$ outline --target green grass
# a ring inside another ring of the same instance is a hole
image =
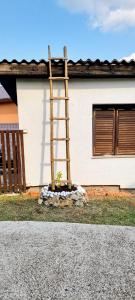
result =
[[[0,196],[0,221],[6,221],[10,220],[15,221],[23,221],[27,220],[38,221],[43,221],[66,222],[74,222],[92,224],[101,224],[122,225],[135,226],[135,199],[112,199],[106,198],[99,200],[94,199],[90,201],[87,207],[83,208],[65,208],[63,209],[59,208],[53,209],[55,208],[47,208],[44,206],[40,206],[35,199],[25,199],[21,196],[13,196],[15,197],[9,196]]]

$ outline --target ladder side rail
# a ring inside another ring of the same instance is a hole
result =
[[[50,100],[50,120],[51,124],[50,129],[50,143],[51,147],[50,148],[51,164],[51,174],[52,190],[56,189],[55,188],[55,182],[54,167],[54,147],[53,143],[54,139],[54,130],[53,115],[53,102],[54,101]]]
[[[69,184],[69,188],[71,185],[71,179],[70,162],[70,146],[69,142],[70,144],[69,133],[69,110],[68,101],[65,101],[65,117],[67,118],[65,122],[66,124],[66,156],[67,160],[66,164],[67,172],[67,181]],[[68,78],[68,68],[67,51],[67,47],[64,47],[64,54],[65,60],[64,65],[65,63],[65,78]],[[65,97],[69,98],[68,91],[68,79],[65,79],[65,83],[64,81],[65,87]]]
[[[55,188],[55,183],[54,166],[54,149],[53,144],[54,132],[54,128],[53,117],[54,119],[53,110],[53,99],[52,101],[53,95],[53,82],[50,78],[49,83],[50,81],[50,152],[51,168],[51,178],[52,190],[56,189]],[[49,45],[48,48],[48,52],[49,68],[49,76],[52,77],[52,72],[51,55],[51,50]]]

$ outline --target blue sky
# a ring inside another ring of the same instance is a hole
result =
[[[14,58],[20,60],[24,58],[29,60],[33,58],[38,60],[42,58],[47,59],[47,45],[52,44],[54,54],[61,55],[62,46],[67,44],[68,48],[69,58],[76,60],[80,58],[84,59],[88,58],[95,59],[97,58],[110,60],[114,58],[118,59],[124,56],[127,56],[135,52],[135,0],[110,0],[109,3],[114,3],[109,6],[106,0],[33,0],[1,0],[0,28],[0,60],[5,58],[10,60]],[[127,4],[123,7],[123,2]]]

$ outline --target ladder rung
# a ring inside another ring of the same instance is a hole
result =
[[[49,80],[69,80],[69,77],[49,77]]]
[[[58,96],[56,97],[52,97],[49,99],[54,100],[69,100],[69,97],[65,97],[64,95],[64,97]]]
[[[61,183],[72,183],[68,180],[61,180]],[[54,182],[58,182],[59,181],[55,179]]]
[[[67,138],[52,138],[51,141],[69,141],[71,139]]]
[[[50,119],[51,121],[56,120],[69,120],[68,116],[67,118],[62,117],[56,118],[58,117],[55,117]]]
[[[54,159],[51,161],[70,161],[70,159]]]
[[[63,57],[51,57],[47,60],[51,60],[49,61],[54,60],[69,60],[67,58]]]

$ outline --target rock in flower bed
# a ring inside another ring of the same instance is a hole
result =
[[[74,185],[73,184],[70,191],[66,184],[65,185],[60,187],[56,186],[54,191],[51,190],[51,186],[50,185],[42,188],[40,198],[38,201],[39,204],[43,204],[42,203],[47,207],[62,207],[60,208],[76,206],[79,207],[83,207],[85,206],[87,202],[86,193],[85,189],[80,186]]]

